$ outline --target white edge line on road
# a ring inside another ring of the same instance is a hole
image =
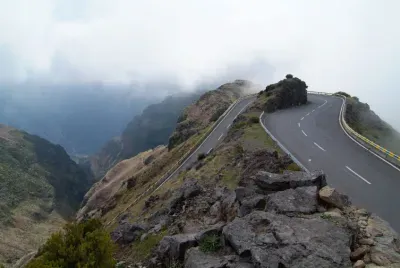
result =
[[[230,123],[227,127],[228,130],[231,125]]]
[[[308,173],[310,173],[310,171],[297,159],[294,155],[290,153],[291,152],[279,142],[265,126],[262,120],[262,116],[264,115],[264,112],[262,112],[259,118],[260,123],[263,128],[267,134],[268,135],[272,138],[283,151],[290,156],[295,163],[305,171]]]
[[[315,142],[314,143],[317,147],[323,151],[327,151]]]
[[[370,182],[357,173],[350,168],[351,167],[346,166],[347,169],[359,178],[363,180],[365,182],[369,184],[372,184]]]
[[[210,153],[213,148],[210,148],[207,153],[208,155]]]
[[[343,102],[342,105],[342,107],[339,114],[339,123],[344,133],[354,142],[364,149],[389,165],[395,169],[400,172],[400,168],[397,167],[380,156],[370,150],[356,140],[349,134],[347,132],[344,128],[342,124],[341,119],[345,103],[345,99],[341,98]],[[339,96],[338,98],[340,98]]]
[[[219,141],[223,136],[224,134],[222,133],[218,139]]]
[[[306,137],[308,136],[304,131],[303,129],[302,132]]]
[[[300,127],[300,121],[298,124],[298,127]]]
[[[301,121],[304,120],[304,116],[303,118],[302,116]]]

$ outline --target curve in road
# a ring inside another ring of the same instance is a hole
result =
[[[395,230],[400,231],[400,215],[397,208],[400,203],[400,170],[386,163],[367,151],[349,138],[342,128],[339,122],[339,117],[343,100],[335,96],[313,95],[308,94],[309,104],[285,110],[281,110],[271,114],[264,114],[261,119],[262,123],[297,160],[309,170],[323,169],[327,176],[328,183],[349,196],[354,204],[368,209],[388,221]]]

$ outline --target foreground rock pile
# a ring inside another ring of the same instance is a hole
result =
[[[258,267],[263,268],[308,267],[400,267],[400,245],[397,235],[384,221],[362,209],[352,207],[347,197],[326,185],[325,175],[320,172],[309,174],[301,172],[289,172],[282,174],[274,174],[259,170],[255,175],[242,180],[239,187],[234,190],[208,185],[202,185],[195,179],[187,180],[179,190],[170,198],[168,207],[157,212],[147,219],[145,225],[133,225],[129,227],[126,222],[122,222],[113,235],[115,239],[124,243],[167,228],[169,235],[164,237],[145,263],[132,265],[131,267],[178,267],[197,268]]]

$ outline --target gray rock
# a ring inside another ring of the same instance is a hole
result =
[[[319,195],[320,199],[324,201],[328,204],[335,207],[342,209],[347,206],[351,204],[347,196],[339,193],[336,189],[333,188],[328,186],[324,186],[319,192]]]
[[[254,266],[262,268],[279,267],[351,267],[350,259],[349,261],[351,237],[346,229],[335,225],[318,217],[312,218],[303,218],[289,217],[268,212],[259,211],[255,211],[250,214],[242,218],[238,218],[226,225],[223,229],[223,235],[225,240],[231,245],[238,255],[245,257],[251,258]]]
[[[254,210],[264,210],[266,206],[266,203],[265,196],[261,195],[256,195],[255,197],[248,199],[242,200],[242,203],[239,209],[238,217],[243,217],[248,214],[252,212]]]
[[[157,253],[161,259],[166,260],[183,260],[186,252],[189,248],[197,246],[197,242],[195,238],[195,234],[180,234],[172,236],[165,236],[160,242],[157,249]]]
[[[221,219],[224,221],[231,221],[232,219],[236,217],[238,209],[238,204],[236,201],[236,193],[233,191],[227,191],[221,198],[222,202],[221,203]]]
[[[115,230],[110,233],[111,237],[113,241],[122,244],[128,244],[134,241],[140,237],[147,229],[147,227],[143,225],[135,224],[131,224],[127,222],[121,222]]]
[[[202,189],[198,184],[196,179],[187,179],[183,184],[180,189],[183,195],[183,198],[186,199],[194,197],[198,195],[202,192]]]
[[[294,189],[290,189],[274,193],[267,196],[267,210],[274,210],[279,213],[306,213],[308,214],[316,212],[318,207],[318,201],[317,197],[318,195],[318,191],[316,186],[312,186],[308,187],[299,187]]]
[[[236,197],[237,199],[240,203],[246,199],[248,199],[250,197],[254,196],[255,193],[254,190],[251,189],[247,187],[239,187],[235,189]]]
[[[371,246],[375,244],[374,243],[373,239],[368,238],[364,238],[359,240],[359,244],[363,245],[367,245]]]
[[[299,187],[311,186],[315,186],[319,189],[326,185],[326,180],[325,175],[321,172],[314,172],[310,174],[303,172],[290,172],[283,174],[276,174],[263,171],[259,171],[255,177],[255,183],[258,187],[264,191],[269,192],[281,191],[289,189],[293,189]]]
[[[195,239],[198,241],[202,241],[205,236],[214,235],[220,235],[222,231],[222,230],[225,225],[224,223],[219,223],[214,225],[213,225],[204,230],[201,231],[195,235]]]
[[[196,247],[197,248],[192,248],[188,250],[185,256],[185,260],[184,265],[185,268],[221,268],[232,267],[228,265],[232,265],[238,261],[238,256],[215,256],[206,254],[201,251]],[[237,266],[231,266],[234,267],[239,267]]]
[[[219,219],[221,216],[221,203],[222,202],[218,201],[216,202],[211,206],[209,211],[211,216]]]

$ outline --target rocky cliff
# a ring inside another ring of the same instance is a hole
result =
[[[67,220],[72,218],[90,185],[90,179],[68,155],[62,147],[51,143],[39,137],[0,124],[0,263],[10,264],[29,252],[38,248],[49,235],[56,230]]]

